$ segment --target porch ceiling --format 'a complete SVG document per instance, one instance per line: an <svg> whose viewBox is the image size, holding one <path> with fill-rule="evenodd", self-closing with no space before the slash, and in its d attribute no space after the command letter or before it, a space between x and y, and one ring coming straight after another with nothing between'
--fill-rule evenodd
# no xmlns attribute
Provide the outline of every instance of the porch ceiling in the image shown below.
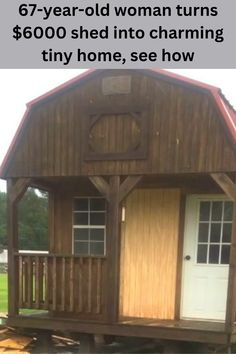
<svg viewBox="0 0 236 354"><path fill-rule="evenodd" d="M178 174L172 175L166 174L161 174L159 175L147 175L143 177L141 182L138 184L138 188L179 188L187 193L223 193L219 186L215 183L210 175L206 174ZM70 192L71 191L89 191L97 195L98 193L97 189L93 185L90 181L88 177L81 176L79 177L51 177L35 178L31 179L31 186L39 188L53 190L62 190ZM230 178L235 182L236 175L231 173Z"/></svg>

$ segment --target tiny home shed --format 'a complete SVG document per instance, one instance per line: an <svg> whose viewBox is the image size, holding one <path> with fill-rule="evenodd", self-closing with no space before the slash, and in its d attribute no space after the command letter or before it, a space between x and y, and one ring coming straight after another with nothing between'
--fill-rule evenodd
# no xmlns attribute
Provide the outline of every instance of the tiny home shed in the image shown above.
<svg viewBox="0 0 236 354"><path fill-rule="evenodd" d="M47 329L60 329L83 333L132 336L205 342L226 345L236 341L235 317L236 313L236 210L234 206L236 199L236 113L219 89L160 70L91 70L29 103L24 117L1 168L1 177L7 180L8 206L9 280L9 325ZM19 254L17 239L17 204L29 186L45 189L49 192L49 254ZM22 314L21 309L45 310L31 316Z"/></svg>

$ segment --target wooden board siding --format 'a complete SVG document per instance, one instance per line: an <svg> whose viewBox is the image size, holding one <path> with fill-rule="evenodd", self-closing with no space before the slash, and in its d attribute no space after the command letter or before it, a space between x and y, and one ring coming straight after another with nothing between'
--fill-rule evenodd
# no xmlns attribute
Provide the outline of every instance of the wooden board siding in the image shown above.
<svg viewBox="0 0 236 354"><path fill-rule="evenodd" d="M137 71L113 71L107 70L78 87L46 102L33 110L28 124L25 129L8 170L6 177L30 176L68 176L91 175L121 175L144 174L195 172L235 171L236 160L235 149L229 138L223 123L216 110L212 98L205 92L178 84L171 83L160 79L154 79ZM120 160L115 158L111 161L86 161L84 154L86 141L84 139L89 112L100 115L104 112L112 114L116 108L117 113L132 112L143 107L143 118L148 127L148 153L146 159ZM102 77L115 75L131 75L131 93L119 95L102 95ZM126 136L120 124L120 131L115 134ZM113 136L114 143L119 145L122 141ZM117 145L117 151L122 151L122 147Z"/></svg>
<svg viewBox="0 0 236 354"><path fill-rule="evenodd" d="M50 204L50 252L58 254L63 253L70 254L72 251L72 220L73 198L76 196L100 196L97 190L87 178L79 177L81 178L66 178L49 180L50 184L54 183L55 188L53 205ZM216 194L218 193L222 194L222 192L209 176L192 176L186 175L186 177L182 176L154 176L144 177L140 184L140 188L153 190L159 188L182 189L186 194L195 193L199 194L210 193Z"/></svg>
<svg viewBox="0 0 236 354"><path fill-rule="evenodd" d="M73 221L72 220L73 214L72 209L73 211L73 197L64 192L65 193L61 192L56 194L54 200L54 234L53 249L51 249L51 252L59 254L72 254L72 225Z"/></svg>
<svg viewBox="0 0 236 354"><path fill-rule="evenodd" d="M82 196L86 197L91 196L100 196L97 190L87 178L76 178L74 179L66 179L61 183L56 184L55 180L55 191L53 192L54 198L53 207L50 214L52 222L50 226L51 231L50 236L50 252L57 254L72 254L72 248L73 239L72 235L73 233L72 227L73 223L73 200L75 197Z"/></svg>
<svg viewBox="0 0 236 354"><path fill-rule="evenodd" d="M175 299L177 256L179 219L180 197L180 191L176 189L157 189L155 190L142 189L133 191L126 201L125 206L125 221L122 226L121 264L120 277L120 316L140 317L162 319L174 319L175 313Z"/></svg>

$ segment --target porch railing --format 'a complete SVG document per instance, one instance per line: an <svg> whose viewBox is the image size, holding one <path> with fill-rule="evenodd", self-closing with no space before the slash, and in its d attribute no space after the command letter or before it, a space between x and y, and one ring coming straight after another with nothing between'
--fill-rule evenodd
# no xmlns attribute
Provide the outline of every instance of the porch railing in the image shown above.
<svg viewBox="0 0 236 354"><path fill-rule="evenodd" d="M18 269L19 280L18 289L18 304L19 308L46 310L61 312L67 312L91 314L101 314L103 310L104 296L104 268L107 260L103 257L78 257L69 255L35 254L27 254L17 253L15 261Z"/></svg>

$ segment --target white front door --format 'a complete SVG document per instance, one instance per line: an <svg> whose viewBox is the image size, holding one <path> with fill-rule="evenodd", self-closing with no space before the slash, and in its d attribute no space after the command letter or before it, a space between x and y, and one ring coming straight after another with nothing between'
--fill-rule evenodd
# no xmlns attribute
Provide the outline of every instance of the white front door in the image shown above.
<svg viewBox="0 0 236 354"><path fill-rule="evenodd" d="M200 196L192 195L187 198L184 241L183 264L183 278L181 312L182 318L217 320L224 320L225 318L228 277L228 269L232 223L232 217L233 203L227 200L226 197L216 196Z"/></svg>

